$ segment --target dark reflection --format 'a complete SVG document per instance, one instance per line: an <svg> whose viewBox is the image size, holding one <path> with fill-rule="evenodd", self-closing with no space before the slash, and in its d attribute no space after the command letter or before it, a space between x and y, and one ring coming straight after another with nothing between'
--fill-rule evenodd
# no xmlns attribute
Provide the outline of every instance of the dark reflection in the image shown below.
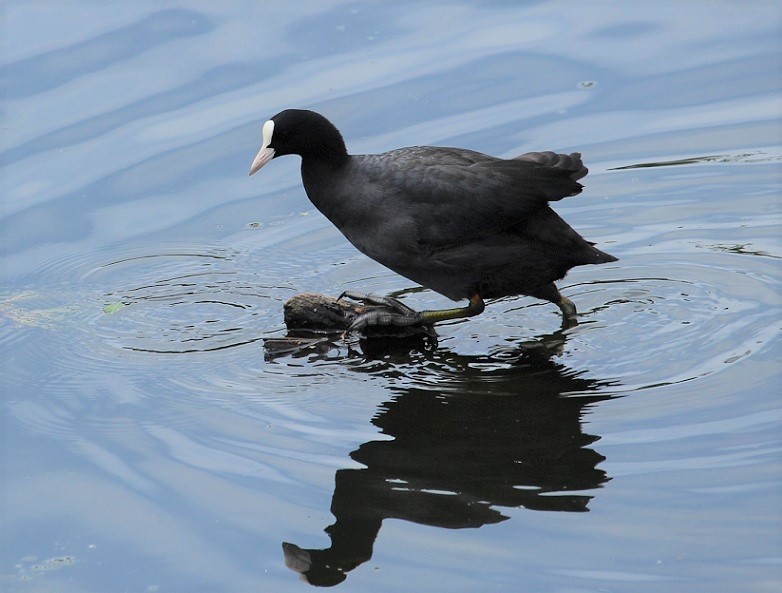
<svg viewBox="0 0 782 593"><path fill-rule="evenodd" d="M474 528L508 519L497 507L519 507L543 511L587 512L592 495L583 493L601 486L610 479L598 466L605 458L589 446L600 438L582 432L581 419L590 405L612 397L594 392L610 383L584 377L551 360L565 342L561 331L513 352L481 357L460 356L440 350L426 358L429 364L416 364L416 376L404 375L416 385L392 388L395 396L382 405L372 422L394 440L369 441L349 455L366 468L337 470L331 510L337 520L326 529L332 545L325 549L304 549L292 543L283 543L286 564L315 586L333 586L345 580L346 573L372 558L373 545L384 519L391 518L444 528Z"/></svg>
<svg viewBox="0 0 782 593"><path fill-rule="evenodd" d="M737 154L719 155L712 155L693 157L681 159L655 162L640 163L612 168L607 170L622 170L646 168L667 167L681 165L685 165L709 163L731 163L754 162L766 162L776 160L772 157L769 159L765 152L759 151L754 152Z"/></svg>

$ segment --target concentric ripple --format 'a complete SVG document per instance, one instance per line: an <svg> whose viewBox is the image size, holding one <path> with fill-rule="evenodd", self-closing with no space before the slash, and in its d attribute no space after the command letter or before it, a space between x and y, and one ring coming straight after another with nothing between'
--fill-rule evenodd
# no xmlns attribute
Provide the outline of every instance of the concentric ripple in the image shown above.
<svg viewBox="0 0 782 593"><path fill-rule="evenodd" d="M200 352L233 347L258 341L259 315L263 314L268 296L261 293L262 289L242 280L240 272L220 269L225 260L215 258L204 261L193 260L185 262L175 275L166 275L148 283L123 289L106 295L108 303L104 309L112 314L112 320L119 319L122 323L100 323L107 341L118 347L145 352L164 353ZM145 265L149 257L141 257L130 261L118 262L113 265Z"/></svg>
<svg viewBox="0 0 782 593"><path fill-rule="evenodd" d="M665 266L666 277L660 277L661 263L650 256L625 258L625 267L633 272L620 280L607 279L573 286L565 291L575 302L582 304L582 323L570 333L566 348L571 356L594 371L610 368L610 375L621 381L624 390L649 388L692 380L724 370L732 364L765 348L780 335L779 285L772 281L773 260L753 261L751 271L742 266L742 256L723 253L702 253L682 261L670 261ZM632 349L626 346L632 340Z"/></svg>

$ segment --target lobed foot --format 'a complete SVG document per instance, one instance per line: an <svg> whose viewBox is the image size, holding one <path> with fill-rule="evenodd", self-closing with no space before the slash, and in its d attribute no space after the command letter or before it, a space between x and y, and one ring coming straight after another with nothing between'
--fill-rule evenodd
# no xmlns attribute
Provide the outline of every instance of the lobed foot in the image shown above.
<svg viewBox="0 0 782 593"><path fill-rule="evenodd" d="M412 315L417 314L417 312L396 298L363 293L355 291L344 291L336 300L340 300L346 297L352 300L363 302L365 304L388 308L404 315Z"/></svg>
<svg viewBox="0 0 782 593"><path fill-rule="evenodd" d="M346 297L363 303L367 306L364 312L355 318L346 333L359 332L369 326L390 326L401 327L417 325L426 323L420 313L411 308L395 298L368 294L352 291L345 291L339 296L338 300Z"/></svg>

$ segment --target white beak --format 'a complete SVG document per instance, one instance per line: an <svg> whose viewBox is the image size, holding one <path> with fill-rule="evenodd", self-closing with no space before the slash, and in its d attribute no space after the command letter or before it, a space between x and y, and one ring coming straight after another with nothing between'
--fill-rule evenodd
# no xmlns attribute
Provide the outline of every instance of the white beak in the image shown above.
<svg viewBox="0 0 782 593"><path fill-rule="evenodd" d="M249 175L251 176L255 173L260 169L274 157L275 151L274 149L266 147L262 147L255 157L252 163L250 168Z"/></svg>
<svg viewBox="0 0 782 593"><path fill-rule="evenodd" d="M262 126L262 146L252 162L249 174L251 176L261 168L273 158L275 153L274 149L269 147L272 141L274 126L274 121L269 120Z"/></svg>

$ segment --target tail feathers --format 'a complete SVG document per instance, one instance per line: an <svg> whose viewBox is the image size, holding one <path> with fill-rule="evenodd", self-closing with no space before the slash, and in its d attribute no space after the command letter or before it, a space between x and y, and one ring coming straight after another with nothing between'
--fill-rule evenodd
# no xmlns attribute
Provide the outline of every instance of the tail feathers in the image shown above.
<svg viewBox="0 0 782 593"><path fill-rule="evenodd" d="M588 169L583 163L581 157L581 153L560 154L550 151L544 151L542 152L530 152L515 157L516 160L522 160L534 162L542 166L558 169L567 172L570 179L576 181L584 177L588 174Z"/></svg>
<svg viewBox="0 0 782 593"><path fill-rule="evenodd" d="M590 249L592 253L589 263L594 264L600 264L613 262L618 261L618 258L600 250L593 246L591 246Z"/></svg>

